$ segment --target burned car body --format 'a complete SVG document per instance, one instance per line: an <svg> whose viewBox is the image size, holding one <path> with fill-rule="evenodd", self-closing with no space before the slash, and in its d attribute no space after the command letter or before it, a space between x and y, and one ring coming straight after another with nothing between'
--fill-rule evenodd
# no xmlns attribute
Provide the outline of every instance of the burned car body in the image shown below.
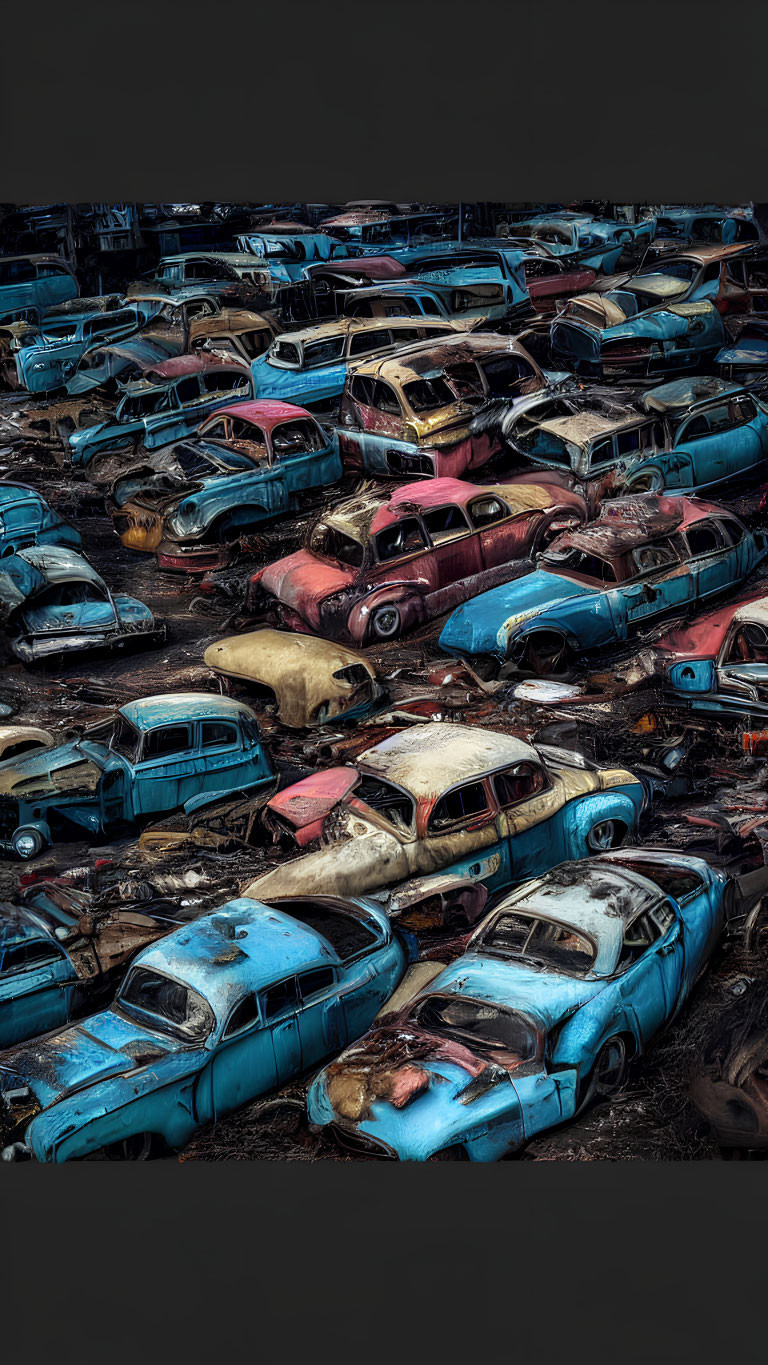
<svg viewBox="0 0 768 1365"><path fill-rule="evenodd" d="M702 860L667 851L637 849L564 865L513 892L481 922L464 955L436 977L400 1013L391 1015L315 1078L308 1094L308 1118L357 1153L383 1158L423 1160L446 1156L493 1162L520 1149L533 1136L576 1115L591 1100L614 1092L624 1083L628 1059L645 1050L657 1032L676 1016L720 940L726 916L729 879Z"/></svg>
<svg viewBox="0 0 768 1365"><path fill-rule="evenodd" d="M324 725L332 721L351 721L370 713L383 694L373 667L363 655L327 640L307 635L292 634L266 628L220 640L206 648L204 661L220 680L234 680L275 698L279 720L290 729Z"/></svg>
<svg viewBox="0 0 768 1365"><path fill-rule="evenodd" d="M159 568L203 572L219 563L220 545L300 507L307 490L333 485L342 475L336 432L319 424L306 410L286 403L264 400L220 408L205 421L191 440L162 448L148 462L126 467L113 485L111 495L116 506L115 527L127 548L156 552Z"/></svg>
<svg viewBox="0 0 768 1365"><path fill-rule="evenodd" d="M559 361L580 374L605 377L646 376L654 373L697 368L711 360L722 347L725 337L722 319L713 304L707 301L664 305L638 310L636 295L626 290L615 290L605 294L588 294L567 302L551 324L550 334L553 353Z"/></svg>
<svg viewBox="0 0 768 1365"><path fill-rule="evenodd" d="M76 275L72 268L61 256L44 254L0 256L0 318L23 310L36 309L41 313L59 303L78 297L80 290Z"/></svg>
<svg viewBox="0 0 768 1365"><path fill-rule="evenodd" d="M668 694L687 710L762 724L768 719L768 598L754 590L752 594L730 602L675 628L655 642L653 649L654 666Z"/></svg>
<svg viewBox="0 0 768 1365"><path fill-rule="evenodd" d="M620 842L635 830L644 799L641 783L623 768L596 768L579 755L560 750L537 751L533 746L495 731L444 721L428 721L394 734L361 754L356 766L327 769L284 789L267 804L263 820L277 835L290 834L301 848L320 838L322 847L282 864L249 884L244 894L268 897L310 894L331 888L339 895L366 895L421 877L427 887L433 873L446 871L496 891L568 858L578 858Z"/></svg>
<svg viewBox="0 0 768 1365"><path fill-rule="evenodd" d="M393 356L357 363L346 380L339 410L339 444L345 467L385 477L458 477L487 463L500 447L486 431L473 435L470 423L478 408L501 398L515 400L545 388L547 379L526 350L517 341L492 335L466 335L408 345Z"/></svg>
<svg viewBox="0 0 768 1365"><path fill-rule="evenodd" d="M733 319L730 327L731 337L715 357L714 362L718 372L725 380L760 389L765 385L768 378L768 318L749 315L742 319Z"/></svg>
<svg viewBox="0 0 768 1365"><path fill-rule="evenodd" d="M165 638L165 629L143 603L125 594L113 594L101 577L83 557L68 547L59 545L42 545L28 548L3 558L0 567L0 608L4 614L3 627L15 656L30 665L64 654L139 643L162 643Z"/></svg>
<svg viewBox="0 0 768 1365"><path fill-rule="evenodd" d="M386 914L372 903L317 897L271 905L241 897L168 935L136 956L111 1009L32 1044L0 1053L0 1122L7 1156L18 1155L17 1142L39 1161L62 1162L119 1143L124 1156L146 1153L152 1139L162 1138L169 1147L181 1147L200 1126L283 1084L327 1058L365 1030L398 983L405 967L405 952L392 933Z"/></svg>
<svg viewBox="0 0 768 1365"><path fill-rule="evenodd" d="M36 856L47 844L76 837L105 835L155 814L177 809L192 801L259 787L272 781L272 767L261 742L257 718L248 706L214 694L180 693L140 698L119 708L107 740L89 736L0 764L0 847L24 859Z"/></svg>
<svg viewBox="0 0 768 1365"><path fill-rule="evenodd" d="M615 644L659 620L688 609L742 583L768 552L766 534L750 532L731 512L719 506L685 498L638 494L602 504L600 518L578 532L566 533L548 547L535 572L484 593L454 611L441 633L440 644L445 651L471 657L483 656L489 665L507 660L516 667L540 673L561 672L583 653Z"/></svg>
<svg viewBox="0 0 768 1365"><path fill-rule="evenodd" d="M373 492L346 499L312 526L305 548L258 571L249 584L247 606L250 611L275 610L284 624L297 629L319 630L323 635L362 644L395 637L495 583L507 580L551 538L567 527L581 524L587 513L578 495L536 484L479 486L453 479L437 478L397 488L388 495Z"/></svg>
<svg viewBox="0 0 768 1365"><path fill-rule="evenodd" d="M189 324L189 349L193 354L203 351L228 361L239 361L247 365L268 349L280 329L273 314L255 312L245 309L224 308L217 314L196 316Z"/></svg>
<svg viewBox="0 0 768 1365"><path fill-rule="evenodd" d="M41 322L39 339L27 342L16 354L16 368L19 385L32 393L48 392L65 387L74 373L79 360L93 345L114 343L136 332L147 322L153 307L151 303L125 302L118 297L109 296L95 299L79 299L46 314Z"/></svg>
<svg viewBox="0 0 768 1365"><path fill-rule="evenodd" d="M626 247L637 249L653 240L655 221L649 218L634 224L597 218L591 215L563 211L552 214L543 214L515 224L510 236L528 238L545 244L556 253L576 257L581 264L607 274L616 269Z"/></svg>
<svg viewBox="0 0 768 1365"><path fill-rule="evenodd" d="M250 375L240 366L228 365L214 357L182 355L163 361L142 380L127 386L112 418L71 433L69 443L73 465L89 467L96 458L125 447L135 449L140 445L150 450L167 444L184 436L199 425L202 419L217 408L251 396Z"/></svg>
<svg viewBox="0 0 768 1365"><path fill-rule="evenodd" d="M20 550L37 545L59 545L79 549L81 545L81 537L76 528L54 511L40 494L27 485L0 480L0 558L17 554Z"/></svg>

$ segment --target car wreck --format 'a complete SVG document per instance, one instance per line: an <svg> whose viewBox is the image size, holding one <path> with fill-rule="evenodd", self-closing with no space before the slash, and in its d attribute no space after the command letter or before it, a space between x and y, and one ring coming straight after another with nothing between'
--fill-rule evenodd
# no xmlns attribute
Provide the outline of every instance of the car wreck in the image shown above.
<svg viewBox="0 0 768 1365"><path fill-rule="evenodd" d="M165 640L165 628L143 603L125 594L113 594L102 578L83 557L70 548L58 545L44 545L25 549L5 557L0 568L0 614L13 655L30 665L75 652L142 644L159 644Z"/></svg>
<svg viewBox="0 0 768 1365"><path fill-rule="evenodd" d="M217 641L206 649L203 661L227 687L233 682L245 685L248 694L264 695L274 702L279 720L289 728L296 729L325 725L333 721L351 722L370 713L384 695L384 689L377 683L375 669L363 655L321 638L265 628Z"/></svg>
<svg viewBox="0 0 768 1365"><path fill-rule="evenodd" d="M557 360L579 374L605 378L649 375L673 371L699 368L711 361L724 344L725 332L720 314L710 301L676 303L639 309L637 296L628 290L615 290L605 294L588 294L567 302L552 322L550 332L553 353Z"/></svg>
<svg viewBox="0 0 768 1365"><path fill-rule="evenodd" d="M189 351L194 354L204 352L229 362L238 361L249 366L253 359L264 353L281 330L273 313L254 312L246 309L226 308L213 315L203 315L193 318L189 326Z"/></svg>
<svg viewBox="0 0 768 1365"><path fill-rule="evenodd" d="M614 1093L624 1085L629 1059L645 1051L657 1032L676 1015L721 938L727 910L729 879L702 860L656 850L637 849L601 855L585 865L567 862L509 895L484 919L471 938L467 952L433 980L401 1012L390 1015L314 1078L307 1097L310 1122L359 1155L400 1160L460 1159L491 1162L514 1153L539 1132L571 1118L596 1100Z"/></svg>
<svg viewBox="0 0 768 1365"><path fill-rule="evenodd" d="M28 1155L39 1161L61 1162L100 1150L126 1158L145 1156L160 1141L168 1148L183 1146L197 1128L296 1077L363 1033L399 982L405 967L405 952L393 933L386 914L372 903L323 896L266 904L242 897L166 936L137 955L110 1009L30 1045L11 1048L0 1054L0 1138L6 1160Z"/></svg>
<svg viewBox="0 0 768 1365"><path fill-rule="evenodd" d="M51 842L71 840L84 832L92 838L113 834L155 815L232 793L255 789L272 781L272 766L262 743L257 719L250 707L227 698L205 693L176 693L138 699L120 708L105 735L103 725L68 743L9 760L0 766L0 848L23 859L35 858Z"/></svg>
<svg viewBox="0 0 768 1365"><path fill-rule="evenodd" d="M604 502L598 519L585 527L557 538L543 553L536 571L480 595L453 611L439 638L444 651L480 660L495 672L505 663L515 669L546 675L566 674L583 654L623 642L661 619L684 612L744 582L768 552L768 537L762 532L751 532L727 509L698 500L646 493Z"/></svg>
<svg viewBox="0 0 768 1365"><path fill-rule="evenodd" d="M642 784L627 770L600 768L574 752L538 749L518 739L475 726L428 720L394 734L361 754L355 766L326 769L282 790L268 802L262 819L278 839L286 836L302 849L320 840L320 847L279 865L247 885L244 894L262 897L315 894L332 887L339 896L368 895L420 878L422 898L429 897L432 874L445 871L495 892L568 858L578 858L619 844L635 831L645 800Z"/></svg>
<svg viewBox="0 0 768 1365"><path fill-rule="evenodd" d="M256 615L276 613L281 623L293 629L318 630L328 637L362 645L399 636L479 592L514 575L558 534L585 521L586 509L578 495L534 483L480 486L445 477L402 486L387 495L373 492L346 499L312 525L305 548L256 572L248 585L247 610Z"/></svg>
<svg viewBox="0 0 768 1365"><path fill-rule="evenodd" d="M75 527L53 510L39 493L27 485L0 479L0 558L5 558L31 546L58 545L77 549L81 547L81 536Z"/></svg>
<svg viewBox="0 0 768 1365"><path fill-rule="evenodd" d="M46 313L43 318L37 335L29 331L20 339L15 358L17 385L32 393L51 392L65 387L82 355L95 345L106 345L138 332L147 321L153 305L124 302L120 297L108 296L103 298L87 299L79 298Z"/></svg>
<svg viewBox="0 0 768 1365"><path fill-rule="evenodd" d="M668 693L689 712L716 715L726 721L730 716L749 727L764 725L768 717L768 598L756 589L748 596L744 595L673 629L656 641L653 647L654 667Z"/></svg>
<svg viewBox="0 0 768 1365"><path fill-rule="evenodd" d="M160 569L203 573L219 564L223 546L298 508L309 489L329 487L341 479L342 469L335 430L320 425L307 410L282 402L263 400L219 408L188 441L168 445L133 464L126 462L110 491L115 528L126 548L156 553Z"/></svg>

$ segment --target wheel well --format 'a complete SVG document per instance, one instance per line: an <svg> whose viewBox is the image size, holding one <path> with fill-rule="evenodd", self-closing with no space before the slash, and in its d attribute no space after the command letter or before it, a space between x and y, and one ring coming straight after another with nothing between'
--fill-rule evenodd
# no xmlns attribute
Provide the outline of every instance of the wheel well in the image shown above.
<svg viewBox="0 0 768 1365"><path fill-rule="evenodd" d="M209 525L205 533L207 539L215 539L227 528L237 532L243 532L262 523L266 513L266 508L257 504L250 504L243 507L233 508L219 514ZM247 514L258 514L251 522L247 518Z"/></svg>

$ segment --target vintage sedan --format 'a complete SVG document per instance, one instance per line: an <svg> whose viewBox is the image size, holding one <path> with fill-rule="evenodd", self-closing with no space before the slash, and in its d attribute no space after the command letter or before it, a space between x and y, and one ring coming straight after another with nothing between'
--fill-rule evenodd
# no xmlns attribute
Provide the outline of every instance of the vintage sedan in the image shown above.
<svg viewBox="0 0 768 1365"><path fill-rule="evenodd" d="M768 317L748 316L738 320L734 319L730 326L731 337L717 354L714 361L718 374L726 380L761 390L768 380Z"/></svg>
<svg viewBox="0 0 768 1365"><path fill-rule="evenodd" d="M768 718L768 598L755 587L752 592L674 628L655 642L653 648L653 670L661 679L668 699L673 699L691 713L713 714L724 720L733 718L744 724L764 727Z"/></svg>
<svg viewBox="0 0 768 1365"><path fill-rule="evenodd" d="M350 364L366 356L391 352L419 341L467 330L473 324L445 319L426 319L423 315L412 318L382 319L341 318L334 321L282 334L276 338L267 352L251 364L253 396L295 402L314 411L331 412L337 408Z"/></svg>
<svg viewBox="0 0 768 1365"><path fill-rule="evenodd" d="M760 232L752 217L741 210L729 211L717 206L702 206L672 207L664 206L657 217L654 244L664 241L679 243L757 243L760 239Z"/></svg>
<svg viewBox="0 0 768 1365"><path fill-rule="evenodd" d="M115 528L127 548L156 553L159 568L189 572L205 572L220 563L222 546L280 516L297 511L309 490L333 485L343 475L335 430L322 427L307 410L282 402L263 400L219 408L189 440L162 448L123 470L111 488Z"/></svg>
<svg viewBox="0 0 768 1365"><path fill-rule="evenodd" d="M377 681L374 668L362 654L330 641L305 634L296 634L264 628L220 640L208 646L203 661L228 689L233 681L273 704L283 725L298 729L336 722L352 722L369 714L384 698L384 690Z"/></svg>
<svg viewBox="0 0 768 1365"><path fill-rule="evenodd" d="M244 309L227 308L216 314L200 316L191 321L189 329L189 349L193 354L203 352L230 362L239 362L248 366L257 357L266 351L280 330L273 313L259 313Z"/></svg>
<svg viewBox="0 0 768 1365"><path fill-rule="evenodd" d="M24 484L2 480L0 484L0 559L32 546L43 545L59 545L77 549L81 547L81 537L76 528L54 511L40 494L32 488Z"/></svg>
<svg viewBox="0 0 768 1365"><path fill-rule="evenodd" d="M82 356L94 345L104 345L121 340L137 332L147 321L155 305L126 302L119 296L107 296L90 299L78 299L43 316L39 338L28 342L16 354L16 368L20 385L32 393L51 392L65 387Z"/></svg>
<svg viewBox="0 0 768 1365"><path fill-rule="evenodd" d="M25 549L0 560L0 616L13 653L23 662L30 665L68 654L94 649L163 643L166 637L165 628L142 602L124 594L114 594L87 560L70 548L57 545L44 545Z"/></svg>
<svg viewBox="0 0 768 1365"><path fill-rule="evenodd" d="M262 787L273 780L272 766L262 743L257 719L252 709L231 699L207 693L177 693L140 698L121 707L106 735L102 726L81 738L0 764L0 848L26 860L36 856L49 844L78 838L114 835L150 817L228 794Z"/></svg>
<svg viewBox="0 0 768 1365"><path fill-rule="evenodd" d="M466 953L437 976L402 1011L390 1015L315 1078L308 1093L308 1115L315 1130L326 1129L343 1146L361 1155L402 1160L455 1159L494 1161L518 1152L531 1138L575 1116L591 1102L615 1093L625 1082L629 1060L645 1051L657 1033L677 1015L720 941L733 883L703 860L664 850L635 849L598 856L587 864L568 862L513 892L484 919L471 938Z"/></svg>
<svg viewBox="0 0 768 1365"><path fill-rule="evenodd" d="M752 533L733 514L715 504L679 497L638 494L602 504L600 517L584 529L562 535L546 549L535 572L484 593L454 611L442 631L439 644L448 652L476 659L496 671L505 662L513 669L548 675L567 672L581 655L619 643L669 616L682 614L743 582L768 552L768 539L763 532Z"/></svg>
<svg viewBox="0 0 768 1365"><path fill-rule="evenodd" d="M106 420L73 432L69 439L72 464L77 467L87 467L91 478L97 474L93 462L117 451L135 452L141 446L148 450L159 448L183 437L196 428L204 417L218 408L251 396L250 375L242 366L227 364L210 355L181 355L161 362L141 380L127 386L113 416Z"/></svg>
<svg viewBox="0 0 768 1365"><path fill-rule="evenodd" d="M30 309L37 309L41 313L59 303L78 297L80 290L74 270L61 256L49 254L0 255L0 317Z"/></svg>
<svg viewBox="0 0 768 1365"><path fill-rule="evenodd" d="M290 628L316 630L327 637L363 644L396 637L488 587L506 581L561 531L585 522L585 505L579 495L533 483L481 486L443 477L426 481L403 485L388 494L366 492L344 500L312 526L305 548L257 572L250 581L247 602L249 612L273 612Z"/></svg>
<svg viewBox="0 0 768 1365"><path fill-rule="evenodd" d="M0 1054L0 1132L5 1160L29 1155L38 1160L60 1162L106 1148L108 1154L130 1159L149 1155L154 1145L181 1148L199 1127L284 1084L318 1064L364 1032L397 985L405 969L405 951L392 932L386 913L373 903L321 896L268 904L244 898L234 900L143 950L132 964L111 1008L76 1025Z"/></svg>
<svg viewBox="0 0 768 1365"><path fill-rule="evenodd" d="M722 313L747 311L749 293L745 268L754 253L750 244L737 245L701 246L682 251L670 251L652 245L644 256L642 265L636 272L613 276L596 286L599 292L620 290L633 296L635 300L634 312L639 313L649 308L665 305L709 301Z"/></svg>
<svg viewBox="0 0 768 1365"><path fill-rule="evenodd" d="M432 340L410 346L394 355L356 364L347 379L339 408L339 445L345 467L386 478L461 477L465 472L485 466L500 447L488 432L472 435L470 423L478 410L499 399L514 403L545 388L549 380L520 343L497 335L475 334Z"/></svg>
<svg viewBox="0 0 768 1365"><path fill-rule="evenodd" d="M449 871L469 885L481 884L493 893L570 858L579 858L618 844L635 832L645 796L640 781L622 768L600 768L572 751L534 747L511 736L472 726L432 719L397 732L360 754L356 765L320 771L271 797L262 819L282 842L289 838L302 849L319 840L320 847L281 864L249 884L244 894L265 897L321 893L330 889L338 895L366 895L416 880L428 886L435 873Z"/></svg>
<svg viewBox="0 0 768 1365"><path fill-rule="evenodd" d="M709 363L723 346L725 335L722 317L710 301L674 303L640 308L636 294L625 288L602 294L587 294L568 301L552 322L550 332L552 352L557 361L579 374L600 377L640 377L677 370L695 369Z"/></svg>
<svg viewBox="0 0 768 1365"><path fill-rule="evenodd" d="M515 224L509 236L528 238L544 243L562 254L576 259L585 266L608 273L616 269L624 250L628 248L636 251L653 239L656 220L649 218L634 224L622 221L614 221L576 212L561 211L540 215Z"/></svg>

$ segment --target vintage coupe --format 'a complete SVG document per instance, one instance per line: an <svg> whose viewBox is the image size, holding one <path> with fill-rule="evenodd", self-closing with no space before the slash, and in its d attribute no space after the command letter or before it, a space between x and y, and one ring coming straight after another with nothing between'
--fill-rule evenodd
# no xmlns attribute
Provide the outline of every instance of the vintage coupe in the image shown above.
<svg viewBox="0 0 768 1365"><path fill-rule="evenodd" d="M167 446L125 466L111 487L114 525L124 545L135 550L157 552L158 567L201 573L219 564L222 545L254 531L269 520L299 509L308 490L333 485L343 474L335 430L323 427L304 409L271 399L218 408L188 440Z"/></svg>
<svg viewBox="0 0 768 1365"><path fill-rule="evenodd" d="M636 632L675 614L682 615L743 582L768 552L766 533L749 531L735 515L718 505L682 497L668 497L647 493L603 502L600 517L586 527L558 538L545 551L535 572L482 594L454 610L441 633L440 646L448 652L471 658L496 671L504 662L516 669L549 675L568 671L580 655L625 641Z"/></svg>
<svg viewBox="0 0 768 1365"><path fill-rule="evenodd" d="M266 806L264 821L277 837L289 837L301 848L320 840L319 848L279 865L250 884L244 894L265 897L321 893L330 889L341 895L366 895L416 878L428 885L432 874L449 869L454 876L496 891L561 862L617 845L636 830L645 795L640 781L622 768L600 768L572 751L533 746L507 735L477 727L437 720L416 724L393 734L361 754L355 765L322 770L275 795Z"/></svg>
<svg viewBox="0 0 768 1365"><path fill-rule="evenodd" d="M273 780L272 766L262 743L257 719L251 708L228 698L204 693L179 693L146 697L121 706L107 734L103 726L79 739L0 764L0 848L26 860L36 856L50 843L86 837L113 836L151 816L264 785Z"/></svg>
<svg viewBox="0 0 768 1365"><path fill-rule="evenodd" d="M386 912L370 902L344 902L327 895L270 905L242 897L168 935L136 956L111 1008L78 1024L0 1054L0 1130L4 1159L27 1155L42 1161L60 1162L106 1148L108 1154L131 1158L147 1157L156 1143L180 1148L197 1128L283 1084L327 1058L365 1031L399 982L405 967L405 951L393 934Z"/></svg>
<svg viewBox="0 0 768 1365"><path fill-rule="evenodd" d="M724 345L726 334L720 314L710 301L672 303L642 307L637 294L625 288L605 293L586 294L566 302L551 324L550 335L553 358L577 374L607 378L645 376L679 370L695 369L708 364Z"/></svg>
<svg viewBox="0 0 768 1365"><path fill-rule="evenodd" d="M725 721L728 717L763 727L768 719L768 597L755 588L752 592L676 627L656 641L653 647L654 666L668 695L692 713L714 714Z"/></svg>
<svg viewBox="0 0 768 1365"><path fill-rule="evenodd" d="M390 1015L315 1078L308 1093L308 1115L315 1129L327 1129L342 1145L361 1155L401 1160L452 1159L493 1161L513 1154L537 1134L573 1117L592 1101L616 1092L625 1081L627 1065L680 1010L719 942L727 913L731 881L703 860L664 850L637 849L601 855L585 864L567 862L508 895L478 926L464 955L437 976L401 1012Z"/></svg>
<svg viewBox="0 0 768 1365"><path fill-rule="evenodd" d="M95 649L163 643L166 637L165 627L142 602L124 594L113 594L103 579L81 555L66 546L40 544L8 555L0 561L0 615L12 652L23 662L30 665L62 655Z"/></svg>
<svg viewBox="0 0 768 1365"><path fill-rule="evenodd" d="M344 500L314 524L303 549L257 572L249 582L247 609L255 613L275 611L283 624L295 629L316 630L328 637L363 644L398 636L491 585L506 581L562 530L585 522L585 502L575 493L532 483L483 487L446 477L401 486L388 494L372 491Z"/></svg>

